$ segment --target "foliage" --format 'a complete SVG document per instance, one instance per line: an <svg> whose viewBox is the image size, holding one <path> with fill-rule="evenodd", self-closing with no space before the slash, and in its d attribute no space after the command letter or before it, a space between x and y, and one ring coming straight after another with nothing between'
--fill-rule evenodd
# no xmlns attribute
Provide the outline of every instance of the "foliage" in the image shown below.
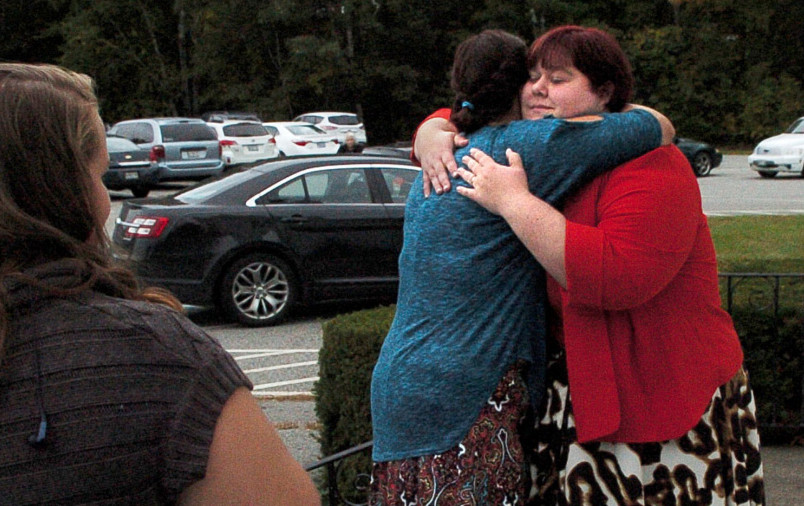
<svg viewBox="0 0 804 506"><path fill-rule="evenodd" d="M790 429L802 426L802 401L804 382L804 308L785 307L777 316L743 305L732 312L734 323L742 342L745 356L744 365L749 374L756 401L761 434L765 443L784 441L796 433Z"/></svg>
<svg viewBox="0 0 804 506"><path fill-rule="evenodd" d="M322 426L320 435L322 455L331 455L372 439L370 404L370 385L372 372L383 341L390 327L395 311L395 306L386 306L337 316L323 324L323 344L319 354L319 379L314 386L317 416ZM362 454L345 460L338 477L341 490L347 493L356 476L370 468L370 455Z"/></svg>
<svg viewBox="0 0 804 506"><path fill-rule="evenodd" d="M91 75L97 82L104 118L109 122L137 116L166 115L200 115L203 111L223 109L256 111L266 120L289 119L307 110L350 110L362 116L373 144L409 139L412 128L430 111L450 103L449 72L453 51L460 40L484 28L503 28L531 40L553 26L570 23L601 27L615 33L632 59L637 80L636 100L660 109L673 120L680 134L716 143L751 144L780 131L804 111L804 38L798 37L804 6L800 0L612 0L441 0L178 0L6 0L0 8L0 60L56 62Z"/></svg>

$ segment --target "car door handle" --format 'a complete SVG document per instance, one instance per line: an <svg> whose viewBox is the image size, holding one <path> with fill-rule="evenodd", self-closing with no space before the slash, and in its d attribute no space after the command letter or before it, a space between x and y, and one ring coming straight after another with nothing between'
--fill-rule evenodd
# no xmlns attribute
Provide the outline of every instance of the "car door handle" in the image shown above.
<svg viewBox="0 0 804 506"><path fill-rule="evenodd" d="M293 215L288 217L284 217L280 219L281 222L290 223L305 223L309 221L310 220L306 217L301 215Z"/></svg>

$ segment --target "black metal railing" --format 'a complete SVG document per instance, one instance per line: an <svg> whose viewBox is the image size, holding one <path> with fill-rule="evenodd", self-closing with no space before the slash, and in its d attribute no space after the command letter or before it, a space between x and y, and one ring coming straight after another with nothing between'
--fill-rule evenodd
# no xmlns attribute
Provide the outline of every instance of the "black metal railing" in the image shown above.
<svg viewBox="0 0 804 506"><path fill-rule="evenodd" d="M305 466L305 470L309 472L321 468L326 468L326 474L327 504L331 506L343 504L351 506L362 506L368 504L368 490L370 482L370 476L367 474L358 474L352 486L357 493L366 497L366 502L351 502L343 496L351 494L342 494L339 489L338 473L345 459L359 454L365 451L370 450L373 446L373 441L368 441L332 455L312 464Z"/></svg>
<svg viewBox="0 0 804 506"><path fill-rule="evenodd" d="M732 315L738 290L748 290L747 294L739 294L752 309L770 314L776 318L779 312L783 278L788 281L793 295L800 293L793 285L804 282L804 273L727 273L719 273L719 278L725 283L726 303L726 310ZM338 472L345 460L372 448L374 442L368 441L332 455L304 467L309 472L321 468L326 468L327 503L331 506L343 504L357 506L368 504L368 492L370 476L366 474L358 474L351 485L358 494L366 497L366 502L351 502L339 490ZM804 377L802 377L801 395L804 400ZM804 423L804 402L802 402L801 422Z"/></svg>

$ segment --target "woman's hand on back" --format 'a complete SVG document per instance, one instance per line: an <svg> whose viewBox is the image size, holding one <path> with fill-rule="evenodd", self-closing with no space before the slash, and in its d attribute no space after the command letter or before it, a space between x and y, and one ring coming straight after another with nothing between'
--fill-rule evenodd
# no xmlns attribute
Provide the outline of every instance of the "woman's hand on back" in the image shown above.
<svg viewBox="0 0 804 506"><path fill-rule="evenodd" d="M497 163L489 156L480 150L471 148L469 156L463 157L462 162L468 168L457 168L456 175L471 185L472 188L460 186L456 188L458 192L474 201L494 214L505 216L506 206L514 205L519 197L531 197L521 157L509 148L506 153L510 165L506 166Z"/></svg>
<svg viewBox="0 0 804 506"><path fill-rule="evenodd" d="M449 191L451 187L449 175L454 174L458 167L453 154L456 147L465 146L468 141L463 136L459 135L454 125L444 118L434 118L425 122L419 127L414 144L414 154L419 161L423 172L423 188L425 196L429 196L432 190L439 194Z"/></svg>

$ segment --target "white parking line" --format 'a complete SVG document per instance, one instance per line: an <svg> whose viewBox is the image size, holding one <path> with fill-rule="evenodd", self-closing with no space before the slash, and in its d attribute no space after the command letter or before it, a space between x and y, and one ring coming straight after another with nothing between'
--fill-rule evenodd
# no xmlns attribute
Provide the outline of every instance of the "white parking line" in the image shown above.
<svg viewBox="0 0 804 506"><path fill-rule="evenodd" d="M318 365L318 361L308 361L306 362L300 362L267 367L244 370L242 371L247 374L268 371L284 369L314 365Z"/></svg>
<svg viewBox="0 0 804 506"><path fill-rule="evenodd" d="M317 377L310 377L271 383L255 385L254 388L255 391L262 390L269 388L288 385L313 382L318 380L320 378L316 376Z"/></svg>
<svg viewBox="0 0 804 506"><path fill-rule="evenodd" d="M317 353L320 351L317 349L228 349L227 351L230 353L263 353L278 354L301 353Z"/></svg>

